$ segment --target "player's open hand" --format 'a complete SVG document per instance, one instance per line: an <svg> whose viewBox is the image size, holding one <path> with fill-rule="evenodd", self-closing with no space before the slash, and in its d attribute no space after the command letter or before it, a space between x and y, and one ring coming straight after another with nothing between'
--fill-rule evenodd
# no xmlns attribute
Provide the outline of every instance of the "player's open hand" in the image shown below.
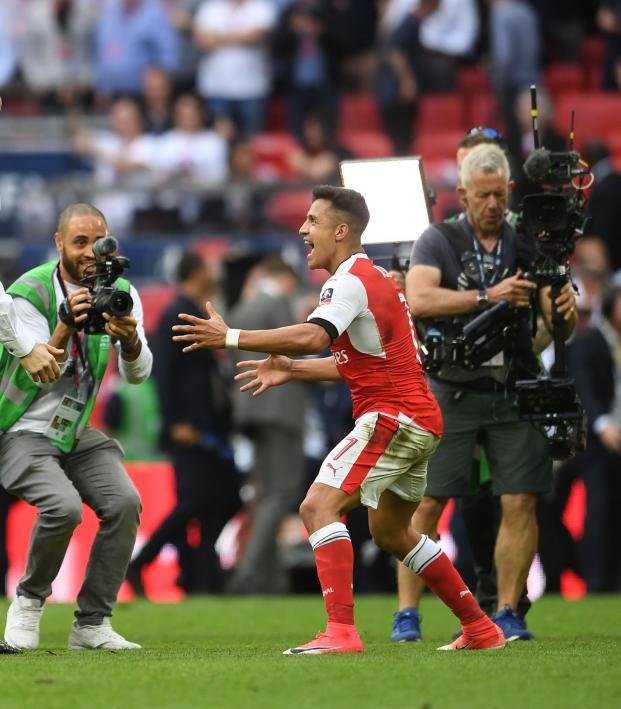
<svg viewBox="0 0 621 709"><path fill-rule="evenodd" d="M281 385L291 380L292 376L291 370L292 364L292 360L286 356L278 355L271 355L265 359L241 361L237 364L237 368L249 368L248 370L240 373L235 376L235 381L251 380L239 388L243 392L253 389L252 396L259 396L271 387Z"/></svg>
<svg viewBox="0 0 621 709"><path fill-rule="evenodd" d="M56 358L64 355L64 350L56 348L46 343L37 343L31 352L20 360L21 364L31 377L33 381L43 383L51 383L57 380L60 375L60 368Z"/></svg>
<svg viewBox="0 0 621 709"><path fill-rule="evenodd" d="M222 317L213 307L211 303L207 301L206 308L209 318L204 319L185 313L180 313L178 318L188 324L173 325L172 329L175 334L172 339L177 342L189 343L183 348L183 352L190 352L200 349L219 349L225 347L225 339L228 328Z"/></svg>

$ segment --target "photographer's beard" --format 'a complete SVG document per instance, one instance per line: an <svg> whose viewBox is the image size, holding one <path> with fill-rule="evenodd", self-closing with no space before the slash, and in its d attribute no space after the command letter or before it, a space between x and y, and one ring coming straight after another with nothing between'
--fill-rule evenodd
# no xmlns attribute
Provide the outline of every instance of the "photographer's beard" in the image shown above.
<svg viewBox="0 0 621 709"><path fill-rule="evenodd" d="M64 280L81 285L81 280L87 275L88 271L93 265L95 263L94 259L76 261L69 259L65 253L61 252L59 255L60 259L61 274Z"/></svg>

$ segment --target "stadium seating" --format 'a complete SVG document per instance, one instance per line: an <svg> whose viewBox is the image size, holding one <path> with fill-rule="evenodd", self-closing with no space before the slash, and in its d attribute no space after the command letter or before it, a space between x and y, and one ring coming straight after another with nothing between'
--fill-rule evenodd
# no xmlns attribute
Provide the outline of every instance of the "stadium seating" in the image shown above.
<svg viewBox="0 0 621 709"><path fill-rule="evenodd" d="M580 91L584 88L584 73L581 65L574 63L559 63L550 66L545 70L543 83L555 104L563 94Z"/></svg>
<svg viewBox="0 0 621 709"><path fill-rule="evenodd" d="M416 124L416 135L420 136L432 133L440 133L448 131L466 131L466 125L464 111L464 105L462 97L456 94L426 94L421 97Z"/></svg>
<svg viewBox="0 0 621 709"><path fill-rule="evenodd" d="M292 178L294 174L289 164L289 156L298 149L299 145L296 139L292 134L285 132L267 132L251 136L250 141L250 146L254 156L256 165L256 176L259 180L266 181Z"/></svg>
<svg viewBox="0 0 621 709"><path fill-rule="evenodd" d="M342 96L339 109L337 124L337 135L341 135L350 131L382 131L382 125L380 113L375 98L371 93L347 93Z"/></svg>
<svg viewBox="0 0 621 709"><path fill-rule="evenodd" d="M621 94L599 92L564 94L557 102L554 121L556 129L560 134L568 135L571 118L571 112L575 111L575 129L576 145L579 149L587 141L599 138L605 141L607 137L619 131L621 112Z"/></svg>
<svg viewBox="0 0 621 709"><path fill-rule="evenodd" d="M604 53L604 46L602 38L599 36L592 35L586 37L583 42L581 51L582 57L581 62L584 74L584 85L587 91L597 91L602 89L602 72Z"/></svg>
<svg viewBox="0 0 621 709"><path fill-rule="evenodd" d="M294 190L289 190L273 194L267 201L266 206L266 215L269 222L277 226L293 231L297 233L304 220L311 202L311 191L308 189L298 189Z"/></svg>
<svg viewBox="0 0 621 709"><path fill-rule="evenodd" d="M388 136L382 131L362 130L347 130L338 136L338 143L353 153L355 157L363 159L382 158L388 157L393 155L393 148L392 143Z"/></svg>
<svg viewBox="0 0 621 709"><path fill-rule="evenodd" d="M426 159L440 158L455 159L456 145L464 138L465 132L462 130L449 130L449 131L438 133L429 133L419 134L412 145L411 154L419 154Z"/></svg>
<svg viewBox="0 0 621 709"><path fill-rule="evenodd" d="M489 77L485 71L478 65L462 66L458 71L457 80L457 88L460 95L469 98L485 93L489 93L490 89Z"/></svg>
<svg viewBox="0 0 621 709"><path fill-rule="evenodd" d="M499 114L495 98L491 92L482 92L484 93L474 94L464 99L464 104L465 128L467 130L477 126L492 127L503 132L503 126Z"/></svg>

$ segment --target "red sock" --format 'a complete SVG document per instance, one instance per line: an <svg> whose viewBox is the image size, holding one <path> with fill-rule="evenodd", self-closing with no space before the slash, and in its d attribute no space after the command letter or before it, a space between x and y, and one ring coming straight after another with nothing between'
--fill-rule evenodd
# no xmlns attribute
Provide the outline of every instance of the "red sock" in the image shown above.
<svg viewBox="0 0 621 709"><path fill-rule="evenodd" d="M353 548L346 527L341 523L334 523L319 530L309 537L314 550L318 575L328 616L328 622L333 622L354 625L353 604Z"/></svg>
<svg viewBox="0 0 621 709"><path fill-rule="evenodd" d="M418 574L438 598L443 601L457 617L463 625L472 623L485 615L476 600L455 568L440 546L422 534L421 542L404 558L403 563Z"/></svg>

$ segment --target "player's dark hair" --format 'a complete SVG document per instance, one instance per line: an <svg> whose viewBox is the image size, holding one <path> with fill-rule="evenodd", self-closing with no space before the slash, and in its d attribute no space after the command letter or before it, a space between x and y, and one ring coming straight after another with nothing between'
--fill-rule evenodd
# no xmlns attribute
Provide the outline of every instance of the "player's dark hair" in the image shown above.
<svg viewBox="0 0 621 709"><path fill-rule="evenodd" d="M345 213L349 218L348 223L352 230L361 235L368 223L370 216L366 202L362 194L352 189L330 185L321 185L314 188L312 194L313 200L323 199L330 202L333 209Z"/></svg>
<svg viewBox="0 0 621 709"><path fill-rule="evenodd" d="M176 278L179 283L184 283L198 270L204 268L205 264L201 256L192 251L185 251L181 256L176 271Z"/></svg>
<svg viewBox="0 0 621 709"><path fill-rule="evenodd" d="M57 231L63 233L70 221L75 216L92 216L101 219L107 226L107 221L102 212L93 205L88 203L75 203L66 207L59 215L57 226Z"/></svg>

